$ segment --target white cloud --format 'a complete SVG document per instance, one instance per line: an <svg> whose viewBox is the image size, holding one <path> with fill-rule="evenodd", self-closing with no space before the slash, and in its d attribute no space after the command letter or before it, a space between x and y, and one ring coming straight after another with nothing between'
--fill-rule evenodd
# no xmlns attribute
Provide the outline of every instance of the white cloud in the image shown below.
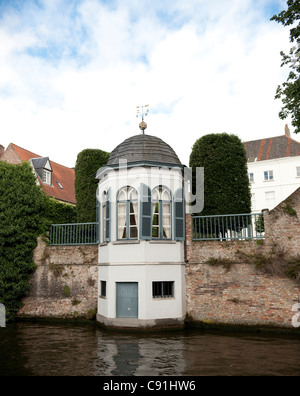
<svg viewBox="0 0 300 396"><path fill-rule="evenodd" d="M262 11L277 1L267 0L220 0L160 1L134 0L103 3L99 0L66 1L62 0L43 0L41 8L28 0L21 11L3 11L0 27L0 78L1 144L6 146L11 142L68 166L74 166L78 152L86 148L98 148L109 151L126 138L139 132L135 111L136 105L149 103L152 110L147 120L148 126L146 133L157 135L173 146L182 161L187 165L191 149L196 139L207 133L222 132L236 133L244 140L273 136L283 134L284 122L277 118L281 103L274 100L277 85L285 80L287 72L280 68L280 51L289 47L288 30L269 19Z"/></svg>

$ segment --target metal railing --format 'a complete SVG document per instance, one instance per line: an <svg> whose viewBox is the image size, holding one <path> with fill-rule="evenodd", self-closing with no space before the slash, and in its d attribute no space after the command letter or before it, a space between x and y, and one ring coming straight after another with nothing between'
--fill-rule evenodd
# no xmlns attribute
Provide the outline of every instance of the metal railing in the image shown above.
<svg viewBox="0 0 300 396"><path fill-rule="evenodd" d="M99 223L83 223L61 224L52 224L50 228L50 235L49 237L50 241L50 245L90 245L99 243Z"/></svg>
<svg viewBox="0 0 300 396"><path fill-rule="evenodd" d="M193 235L192 233L193 240L199 241L216 240L223 240L227 241L232 240L244 240L263 239L265 238L264 227L264 218L262 213L253 213L249 214L237 214L217 216L193 216Z"/></svg>

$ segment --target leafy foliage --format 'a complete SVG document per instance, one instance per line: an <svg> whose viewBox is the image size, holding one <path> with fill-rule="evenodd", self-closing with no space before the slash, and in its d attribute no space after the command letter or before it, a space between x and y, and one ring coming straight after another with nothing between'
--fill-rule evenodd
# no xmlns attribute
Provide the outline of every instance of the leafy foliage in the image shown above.
<svg viewBox="0 0 300 396"><path fill-rule="evenodd" d="M37 237L42 233L47 230L48 224L46 217L46 197L40 188L37 184L31 168L26 162L21 165L11 165L0 161L0 265L0 302L5 305L8 320L13 319L21 305L21 300L26 294L29 288L28 279L34 268L33 257L33 251L37 243Z"/></svg>
<svg viewBox="0 0 300 396"><path fill-rule="evenodd" d="M196 167L204 167L205 178L204 179L204 208L201 215L219 215L249 213L251 212L251 200L250 185L248 175L247 161L246 152L243 144L237 136L224 133L219 134L211 134L204 136L196 141L192 149L190 157L190 166L195 174Z"/></svg>
<svg viewBox="0 0 300 396"><path fill-rule="evenodd" d="M72 205L62 203L54 199L50 198L47 197L46 202L46 215L49 221L49 223L53 224L76 223L77 221L77 214L76 207Z"/></svg>
<svg viewBox="0 0 300 396"><path fill-rule="evenodd" d="M77 205L77 220L79 223L90 222L94 222L96 218L96 192L98 181L95 177L98 169L107 164L109 153L103 151L98 149L85 149L78 154L75 169L75 190Z"/></svg>
<svg viewBox="0 0 300 396"><path fill-rule="evenodd" d="M290 67L290 72L286 82L285 82L280 86L278 86L275 98L278 99L282 98L283 106L279 114L280 119L286 119L290 114L292 118L292 124L295 128L295 133L300 133L300 21L300 4L299 0L288 0L287 3L288 8L277 15L274 15L271 19L283 24L285 26L293 26L290 30L290 42L294 44L291 48L289 54L286 54L281 50L282 62L281 66L286 65Z"/></svg>

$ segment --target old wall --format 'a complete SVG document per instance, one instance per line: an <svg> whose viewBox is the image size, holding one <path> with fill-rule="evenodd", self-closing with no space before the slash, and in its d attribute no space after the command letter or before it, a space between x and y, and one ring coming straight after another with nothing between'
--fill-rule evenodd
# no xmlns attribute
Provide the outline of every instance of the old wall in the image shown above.
<svg viewBox="0 0 300 396"><path fill-rule="evenodd" d="M6 162L10 164L21 164L22 162L16 151L14 149L12 144L10 144L5 151L4 149L0 150L0 160Z"/></svg>
<svg viewBox="0 0 300 396"><path fill-rule="evenodd" d="M285 276L276 276L257 269L252 259L268 257L272 254L279 254L279 261L291 256L300 264L300 189L272 211L264 211L265 220L266 238L264 242L248 241L219 241L204 242L192 240L192 226L191 217L187 214L186 223L186 293L187 315L192 323L214 325L266 327L295 329L292 324L292 319L296 313L292 309L298 301L300 290L300 283ZM48 246L40 240L34 256L37 267L30 281L30 293L24 300L24 306L19 312L19 317L56 318L90 317L95 314L97 306L97 278L98 246Z"/></svg>
<svg viewBox="0 0 300 396"><path fill-rule="evenodd" d="M30 290L28 295L23 301L24 305L18 313L18 317L52 318L91 318L96 314L97 304L97 276L98 246L91 245L87 246L48 246L40 239L34 253L34 260L36 265L36 269L30 280Z"/></svg>
<svg viewBox="0 0 300 396"><path fill-rule="evenodd" d="M266 238L264 242L248 241L192 241L192 226L191 217L187 215L187 253L186 278L187 300L187 315L193 323L216 325L265 327L297 329L292 325L292 320L296 313L293 309L298 301L298 296L300 292L300 283L282 274L277 275L258 268L255 264L262 264L265 258L274 257L277 264L285 260L292 259L300 264L300 188L289 198L272 211L264 211L265 221Z"/></svg>

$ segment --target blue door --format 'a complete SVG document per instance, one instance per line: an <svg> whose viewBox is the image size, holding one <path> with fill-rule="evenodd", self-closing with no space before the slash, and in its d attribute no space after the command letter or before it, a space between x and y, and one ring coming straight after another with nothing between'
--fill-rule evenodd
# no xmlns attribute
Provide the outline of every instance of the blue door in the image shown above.
<svg viewBox="0 0 300 396"><path fill-rule="evenodd" d="M138 318L138 282L117 282L117 318Z"/></svg>

